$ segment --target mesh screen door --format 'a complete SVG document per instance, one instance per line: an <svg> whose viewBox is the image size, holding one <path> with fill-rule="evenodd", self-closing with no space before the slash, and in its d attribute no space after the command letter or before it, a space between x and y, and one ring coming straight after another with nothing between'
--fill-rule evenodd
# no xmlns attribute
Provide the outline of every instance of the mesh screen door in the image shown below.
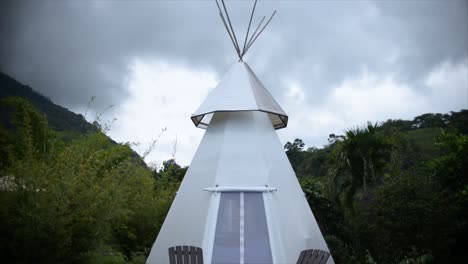
<svg viewBox="0 0 468 264"><path fill-rule="evenodd" d="M271 251L270 246L264 205L262 193L225 192L221 194L221 198L218 213L213 250L212 263L217 264L231 264L236 263L261 264L272 263Z"/></svg>

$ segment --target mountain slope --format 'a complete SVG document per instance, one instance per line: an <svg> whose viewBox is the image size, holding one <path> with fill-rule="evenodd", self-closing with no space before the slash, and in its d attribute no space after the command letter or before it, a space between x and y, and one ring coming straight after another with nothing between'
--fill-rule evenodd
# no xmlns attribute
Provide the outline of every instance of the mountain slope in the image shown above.
<svg viewBox="0 0 468 264"><path fill-rule="evenodd" d="M15 96L25 98L37 109L47 117L50 127L57 131L75 134L83 134L97 131L97 128L93 125L87 122L81 114L76 114L65 108L54 103L48 98L35 91L30 87L22 84L5 74L0 72L0 100L7 97ZM8 110L4 107L0 107L0 123L6 127L11 127L11 124L8 119L9 117Z"/></svg>

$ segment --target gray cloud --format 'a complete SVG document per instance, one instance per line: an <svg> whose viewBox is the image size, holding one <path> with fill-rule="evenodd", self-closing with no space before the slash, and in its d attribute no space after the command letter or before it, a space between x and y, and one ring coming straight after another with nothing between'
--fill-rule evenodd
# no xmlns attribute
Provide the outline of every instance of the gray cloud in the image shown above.
<svg viewBox="0 0 468 264"><path fill-rule="evenodd" d="M129 71L129 65L134 57L149 58L192 67L212 69L220 74L237 58L218 16L215 4L210 1L13 1L0 6L0 69L41 92L61 104L73 108L85 105L92 96L96 96L97 107L101 108L111 104L117 104L128 97L125 86ZM269 15L275 8L279 11L272 23L248 54L246 58L279 101L284 92L284 80L297 80L305 89L306 100L311 104L320 102L327 94L330 87L359 74L366 68L370 71L383 74L394 74L403 82L410 83L422 93L425 89L422 80L428 73L443 62L458 62L468 57L468 1L387 1L373 2L351 1L347 2L303 1L288 2L284 1L259 2L256 16ZM252 2L240 1L232 3L228 2L238 35L244 35Z"/></svg>
<svg viewBox="0 0 468 264"><path fill-rule="evenodd" d="M229 48L221 43L225 36L219 36L224 32L220 31L213 33L209 25L214 24L208 19L201 19L200 23L193 23L198 19L190 20L208 11L196 4L160 2L133 2L127 1L117 2L39 1L21 2L16 1L2 9L5 15L0 26L3 41L0 43L1 69L62 104L72 107L84 105L95 95L99 107L117 103L127 96L124 88L126 76L129 72L129 64L134 57L154 57L160 60L171 60L178 63L206 65L211 65L214 58L219 58L228 53L222 48L212 48L215 46Z"/></svg>
<svg viewBox="0 0 468 264"><path fill-rule="evenodd" d="M441 2L419 1L402 2L398 1L364 2L349 2L311 2L300 5L283 4L279 9L284 14L270 32L280 35L278 39L282 42L278 50L286 56L272 56L272 69L277 69L277 73L271 76L285 76L298 79L305 86L307 99L311 103L319 102L332 85L341 83L344 79L354 77L364 69L381 74L395 74L397 78L410 83L416 87L423 88L420 80L443 61L458 62L467 58L468 39L468 1L449 1ZM264 76L270 76L269 71Z"/></svg>

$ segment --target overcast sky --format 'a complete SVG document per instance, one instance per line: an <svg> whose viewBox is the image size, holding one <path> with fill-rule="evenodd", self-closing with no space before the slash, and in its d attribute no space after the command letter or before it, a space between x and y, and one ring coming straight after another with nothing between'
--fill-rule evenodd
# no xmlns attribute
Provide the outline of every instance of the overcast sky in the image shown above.
<svg viewBox="0 0 468 264"><path fill-rule="evenodd" d="M62 106L83 114L92 122L100 112L102 122L112 122L108 135L120 142L140 142L134 148L142 154L152 140L158 140L155 151L146 158L147 162L159 163L174 156L180 164L189 165L204 131L194 127L189 117L237 58L220 18L214 1L48 1L44 0L0 2L0 70L33 88ZM245 59L289 116L289 126L277 131L283 143L300 137L310 146L323 147L330 133L342 133L344 129L363 124L367 121L383 121L387 119L411 119L423 113L456 111L468 107L468 0L426 1L259 1L257 6L255 24L265 15L278 11L270 25L250 50ZM237 34L244 37L253 1L226 1Z"/></svg>

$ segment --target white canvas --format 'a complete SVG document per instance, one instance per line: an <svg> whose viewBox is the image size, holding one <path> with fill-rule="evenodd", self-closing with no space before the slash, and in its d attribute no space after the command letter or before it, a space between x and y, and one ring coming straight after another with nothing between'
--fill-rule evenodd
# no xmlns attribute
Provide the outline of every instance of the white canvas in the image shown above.
<svg viewBox="0 0 468 264"><path fill-rule="evenodd" d="M168 263L168 248L175 245L191 245L203 248L205 263L210 263L212 251L220 195L216 192L204 190L208 188L214 190L229 187L233 190L248 190L254 187L263 194L273 263L295 263L301 251L310 248L321 249L329 252L321 233L276 133L266 113L255 111L250 112L223 112L215 114L204 136L167 216L149 257L147 263ZM334 263L331 257L328 263Z"/></svg>
<svg viewBox="0 0 468 264"><path fill-rule="evenodd" d="M268 113L271 121L275 129L283 128L287 126L288 118L284 111L249 67L247 63L243 62L236 62L224 76L217 86L210 92L205 100L192 116L192 120L197 127L206 128L210 122L211 113L223 111L229 112L236 111L262 111Z"/></svg>
<svg viewBox="0 0 468 264"><path fill-rule="evenodd" d="M197 126L204 125L207 129L185 176L147 260L151 264L169 264L168 247L180 245L188 245L203 248L205 263L258 263L296 263L301 251L308 249L319 249L329 252L323 237L275 130L287 124L287 116L245 62L237 62L191 118ZM327 263L334 263L331 256Z"/></svg>

